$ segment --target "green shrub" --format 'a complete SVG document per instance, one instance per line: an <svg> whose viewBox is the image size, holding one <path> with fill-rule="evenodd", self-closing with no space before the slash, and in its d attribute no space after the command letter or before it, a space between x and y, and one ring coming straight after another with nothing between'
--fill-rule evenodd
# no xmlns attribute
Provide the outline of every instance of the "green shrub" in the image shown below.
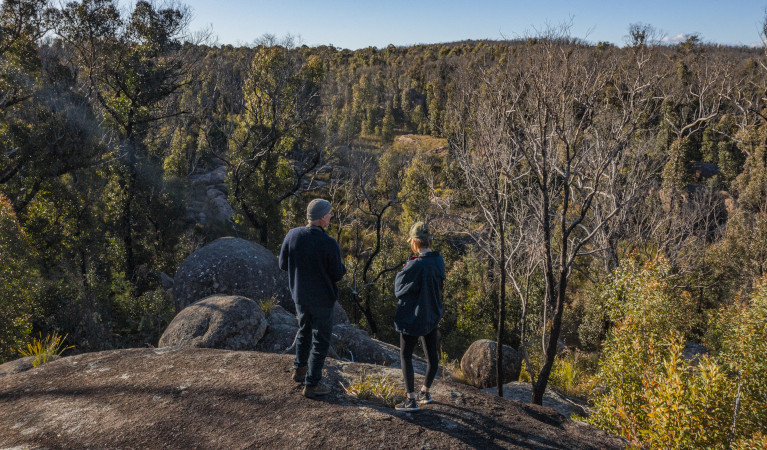
<svg viewBox="0 0 767 450"><path fill-rule="evenodd" d="M753 439L761 431L767 430L767 276L757 283L751 300L720 309L713 317L709 342L716 359L732 383L732 397L740 393L738 409L734 430L735 437L739 439ZM733 410L731 418L736 415Z"/></svg>
<svg viewBox="0 0 767 450"><path fill-rule="evenodd" d="M611 318L614 324L603 349L595 384L602 393L594 396L594 414L588 419L591 423L610 432L621 435L643 448L695 448L740 446L744 448L763 439L759 433L764 430L767 418L764 406L767 402L765 385L767 368L767 289L761 289L750 304L724 309L715 318L716 339L720 349L713 357L705 355L695 365L683 358L684 334L690 322L683 316L690 311L690 297L684 292L675 292L667 279L668 267L664 260L660 259L640 267L635 263L629 263L617 272L615 281L605 288L606 295L614 299ZM740 405L736 416L735 411L736 402Z"/></svg>
<svg viewBox="0 0 767 450"><path fill-rule="evenodd" d="M591 378L594 374L594 370L593 357L583 353L575 351L567 351L559 354L555 359L549 382L551 386L566 395L584 398L588 395L591 384ZM529 381L529 375L525 372L526 376Z"/></svg>

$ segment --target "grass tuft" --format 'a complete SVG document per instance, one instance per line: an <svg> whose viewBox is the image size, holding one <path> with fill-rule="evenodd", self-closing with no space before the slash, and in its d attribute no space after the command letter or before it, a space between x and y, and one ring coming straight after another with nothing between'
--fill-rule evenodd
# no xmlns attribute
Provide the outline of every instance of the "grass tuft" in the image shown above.
<svg viewBox="0 0 767 450"><path fill-rule="evenodd" d="M359 375L358 379L352 382L348 387L344 387L345 391L350 395L362 400L375 399L382 401L386 406L393 407L406 396L404 390L398 389L395 383L388 376L376 375L370 375L364 372Z"/></svg>
<svg viewBox="0 0 767 450"><path fill-rule="evenodd" d="M40 334L38 338L33 338L33 342L27 345L27 349L18 349L19 353L25 356L36 356L32 363L34 368L49 361L55 356L60 356L66 350L74 347L74 345L64 347L64 341L68 335L61 336L54 332L52 335L48 335L44 340Z"/></svg>
<svg viewBox="0 0 767 450"><path fill-rule="evenodd" d="M550 378L551 385L561 392L566 395L583 398L587 397L591 387L591 375L593 375L594 357L590 355L585 355L578 352L565 352L557 356Z"/></svg>
<svg viewBox="0 0 767 450"><path fill-rule="evenodd" d="M268 316L274 311L274 309L279 303L274 297L270 297L272 298L261 300L259 303L260 307L264 313Z"/></svg>

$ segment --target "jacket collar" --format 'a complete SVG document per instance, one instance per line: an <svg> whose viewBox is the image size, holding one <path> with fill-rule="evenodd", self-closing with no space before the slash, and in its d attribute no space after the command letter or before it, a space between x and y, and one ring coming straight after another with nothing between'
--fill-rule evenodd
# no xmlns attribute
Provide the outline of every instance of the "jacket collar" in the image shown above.
<svg viewBox="0 0 767 450"><path fill-rule="evenodd" d="M413 259L423 258L434 257L439 256L439 252L438 252L434 250L430 250L430 251L420 254L416 256L412 256L408 259L411 260L415 260Z"/></svg>

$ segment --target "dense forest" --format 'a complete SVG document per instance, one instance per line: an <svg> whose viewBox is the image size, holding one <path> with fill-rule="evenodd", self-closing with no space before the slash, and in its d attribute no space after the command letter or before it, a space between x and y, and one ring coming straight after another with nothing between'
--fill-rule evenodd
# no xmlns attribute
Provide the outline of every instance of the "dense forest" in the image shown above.
<svg viewBox="0 0 767 450"><path fill-rule="evenodd" d="M339 240L348 270L339 299L354 323L381 340L395 342L393 278L408 253L406 231L415 220L429 221L446 262L445 315L441 323L443 362L455 361L476 338L499 340L525 354L522 378L533 383L533 401L540 403L547 385L590 399L592 423L648 448L705 446L752 448L767 446L767 55L763 48L713 46L693 36L676 45L661 45L651 25L631 25L624 47L573 39L563 26L526 39L360 49L299 46L289 37L264 36L252 46L211 45L205 34L188 30L189 10L139 1L126 12L113 0L81 0L58 6L46 0L4 0L0 14L0 362L11 359L35 336L66 335L75 352L153 345L177 311L164 281L192 251L222 236L242 236L276 252L287 229L303 223L306 204L315 197L331 198L336 212L328 232ZM223 215L201 210L206 193L196 180L215 171L225 173ZM707 352L690 363L685 349L703 345Z"/></svg>

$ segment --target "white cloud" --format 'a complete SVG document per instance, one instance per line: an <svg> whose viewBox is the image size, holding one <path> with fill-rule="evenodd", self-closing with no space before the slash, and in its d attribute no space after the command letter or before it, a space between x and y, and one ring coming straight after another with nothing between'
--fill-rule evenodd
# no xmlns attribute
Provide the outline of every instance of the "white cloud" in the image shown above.
<svg viewBox="0 0 767 450"><path fill-rule="evenodd" d="M673 36L666 35L660 40L664 43L677 43L682 42L688 39L689 35L682 33L679 34L675 36Z"/></svg>

